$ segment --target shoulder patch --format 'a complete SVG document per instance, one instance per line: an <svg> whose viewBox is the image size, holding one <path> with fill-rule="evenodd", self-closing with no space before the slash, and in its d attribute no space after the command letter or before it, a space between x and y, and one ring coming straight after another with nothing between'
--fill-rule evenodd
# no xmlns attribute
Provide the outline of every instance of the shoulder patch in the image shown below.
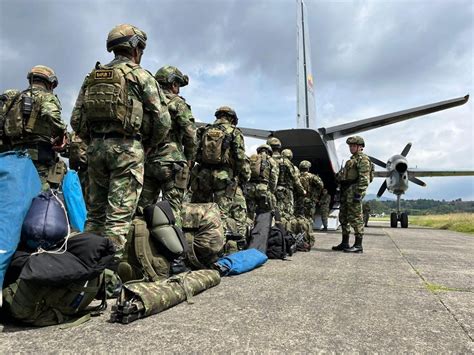
<svg viewBox="0 0 474 355"><path fill-rule="evenodd" d="M96 70L94 74L96 80L102 80L113 79L113 75L114 71L111 69L98 69L100 70Z"/></svg>

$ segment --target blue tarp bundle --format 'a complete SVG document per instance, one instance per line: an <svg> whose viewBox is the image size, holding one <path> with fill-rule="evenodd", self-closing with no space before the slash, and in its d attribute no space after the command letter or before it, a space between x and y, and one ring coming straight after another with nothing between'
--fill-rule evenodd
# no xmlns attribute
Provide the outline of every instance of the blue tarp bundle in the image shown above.
<svg viewBox="0 0 474 355"><path fill-rule="evenodd" d="M87 216L87 212L79 178L77 172L73 170L69 170L65 176L62 185L63 194L67 210L69 221L72 227L81 232L83 232Z"/></svg>
<svg viewBox="0 0 474 355"><path fill-rule="evenodd" d="M3 287L3 283L6 270L15 251L19 242L20 238L23 221L30 207L33 198L37 196L41 190L41 182L36 169L28 155L22 152L7 152L0 154L0 287Z"/></svg>
<svg viewBox="0 0 474 355"><path fill-rule="evenodd" d="M221 267L221 270L227 270L222 274L227 275L236 275L244 273L252 270L264 264L269 258L263 253L256 249L248 249L240 251L219 259L216 263Z"/></svg>

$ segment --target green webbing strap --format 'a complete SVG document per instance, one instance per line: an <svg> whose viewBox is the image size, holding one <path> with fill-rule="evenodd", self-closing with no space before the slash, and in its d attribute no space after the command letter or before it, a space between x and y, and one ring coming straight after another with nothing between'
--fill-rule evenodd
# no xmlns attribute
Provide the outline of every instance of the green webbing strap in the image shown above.
<svg viewBox="0 0 474 355"><path fill-rule="evenodd" d="M82 324L90 320L91 318L91 314L89 313L81 317L75 319L68 322L62 323L64 324L59 325L59 329L68 329Z"/></svg>
<svg viewBox="0 0 474 355"><path fill-rule="evenodd" d="M148 252L150 251L149 242L149 233L145 222L140 220L141 221L133 222L134 228L134 243L136 256L140 264L144 271L146 277L151 281L157 281L161 279L156 273L153 267L149 258Z"/></svg>
<svg viewBox="0 0 474 355"><path fill-rule="evenodd" d="M173 276L169 278L169 282L175 282L182 287L185 293L186 298L186 302L189 304L193 304L195 302L191 300L193 296L186 284L186 279L191 272L191 271L186 272L186 273Z"/></svg>

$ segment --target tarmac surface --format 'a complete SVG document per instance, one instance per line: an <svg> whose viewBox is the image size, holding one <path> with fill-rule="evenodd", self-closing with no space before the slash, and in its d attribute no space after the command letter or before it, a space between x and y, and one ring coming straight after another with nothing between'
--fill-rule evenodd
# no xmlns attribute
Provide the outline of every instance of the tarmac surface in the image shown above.
<svg viewBox="0 0 474 355"><path fill-rule="evenodd" d="M316 246L310 253L298 253L286 261L270 260L264 266L247 274L223 278L221 284L193 298L194 304L181 304L162 313L124 325L109 322L111 299L106 313L74 328L61 329L57 327L37 328L22 328L11 325L0 325L0 353L25 352L119 352L197 352L201 353L232 352L361 352L474 353L474 236L460 233L411 226L407 229L393 229L380 222L371 222L366 231L363 254L349 254L331 251L331 246L340 243L340 232L317 233Z"/></svg>

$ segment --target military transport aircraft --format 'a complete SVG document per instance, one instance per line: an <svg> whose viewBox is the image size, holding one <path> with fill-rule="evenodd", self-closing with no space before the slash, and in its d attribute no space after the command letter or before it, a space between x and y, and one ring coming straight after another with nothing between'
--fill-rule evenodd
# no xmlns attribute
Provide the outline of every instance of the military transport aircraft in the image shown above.
<svg viewBox="0 0 474 355"><path fill-rule="evenodd" d="M247 128L241 128L244 135L255 138L266 139L270 136L274 136L280 139L284 148L290 148L293 152L295 165L304 160L312 162L312 172L320 176L329 192L333 196L331 208L337 208L338 195L336 175L340 167L337 157L334 140L340 138L436 112L465 104L469 100L469 95L378 116L359 120L335 126L316 128L316 111L310 53L310 44L306 8L303 0L296 0L297 16L297 129L267 130ZM337 223L331 227L337 228Z"/></svg>
<svg viewBox="0 0 474 355"><path fill-rule="evenodd" d="M385 163L374 157L370 156L371 161L375 164L387 170L385 171L375 171L375 176L385 178L376 196L381 197L386 189L397 196L397 211L390 214L390 224L392 228L396 228L399 220L402 228L408 228L408 214L400 211L400 201L401 195L407 191L408 187L408 182L410 181L420 186L426 186L426 183L416 177L431 176L474 176L474 171L450 170L430 170L408 169L408 162L406 157L411 148L412 144L408 143L404 148L400 154L394 155Z"/></svg>

